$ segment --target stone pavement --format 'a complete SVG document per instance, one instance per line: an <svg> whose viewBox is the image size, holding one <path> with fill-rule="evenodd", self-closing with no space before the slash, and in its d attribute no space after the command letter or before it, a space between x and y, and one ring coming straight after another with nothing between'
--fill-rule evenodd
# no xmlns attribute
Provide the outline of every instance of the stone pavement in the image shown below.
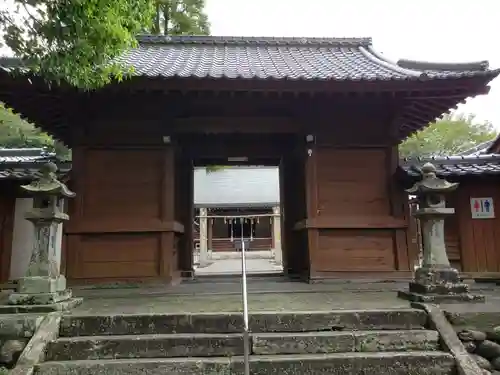
<svg viewBox="0 0 500 375"><path fill-rule="evenodd" d="M211 250L209 257L211 260L228 259L241 259L241 252L231 251L220 251L216 252ZM271 250L264 250L262 251L251 251L245 252L245 256L247 260L250 259L272 259L273 257Z"/></svg>
<svg viewBox="0 0 500 375"><path fill-rule="evenodd" d="M84 303L74 311L76 313L107 313L111 314L154 313L226 312L242 310L241 281L239 277L201 277L197 280L171 287L161 286L139 287L124 289L75 289L73 293L84 298ZM409 303L397 298L396 290L403 285L380 282L357 282L347 283L343 281L337 283L311 284L290 281L283 277L255 277L248 280L248 298L250 311L324 311L348 309L379 309L409 307Z"/></svg>
<svg viewBox="0 0 500 375"><path fill-rule="evenodd" d="M74 295L84 297L84 303L75 309L75 313L131 314L136 313L185 313L242 311L241 284L239 278L215 278L207 277L191 282L186 282L176 286L155 285L108 288L74 288ZM409 303L397 298L397 291L407 286L407 282L355 281L349 282L343 281L319 284L310 284L290 281L282 277L255 277L248 280L248 298L250 311L317 311L400 308L409 307ZM500 313L500 288L492 285L473 284L472 290L486 295L488 302L481 304L464 304L442 305L445 310L460 312L473 312L488 311Z"/></svg>
<svg viewBox="0 0 500 375"><path fill-rule="evenodd" d="M198 275L233 274L241 274L241 258L228 258L213 260L209 266L205 267L196 268L195 273ZM246 259L246 268L248 274L267 273L281 273L283 269L282 267L275 264L272 259L255 257Z"/></svg>
<svg viewBox="0 0 500 375"><path fill-rule="evenodd" d="M82 305L71 311L76 314L123 314L152 313L186 313L209 312L237 312L242 311L242 299L240 295L232 294L231 295L161 296L132 296L128 298L87 298ZM410 305L405 301L397 299L394 293L386 292L344 293L315 292L311 293L283 293L249 294L248 299L250 312L265 311L275 312L280 311L320 311L366 309L406 308Z"/></svg>

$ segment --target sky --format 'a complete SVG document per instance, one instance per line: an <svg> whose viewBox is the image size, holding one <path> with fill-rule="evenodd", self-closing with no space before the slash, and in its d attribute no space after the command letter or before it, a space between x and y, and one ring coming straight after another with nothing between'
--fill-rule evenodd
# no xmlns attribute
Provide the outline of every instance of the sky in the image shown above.
<svg viewBox="0 0 500 375"><path fill-rule="evenodd" d="M206 0L206 8L213 35L252 36L341 37L372 37L374 48L394 61L400 58L439 62L466 62L482 60L489 60L491 68L500 68L500 44L498 39L500 18L500 6L492 0L421 0L415 1L375 0ZM500 77L491 83L491 90L488 95L469 100L466 104L459 107L460 112L476 114L478 120L490 120L500 131Z"/></svg>
<svg viewBox="0 0 500 375"><path fill-rule="evenodd" d="M483 60L489 60L491 68L500 68L500 47L496 36L500 19L500 6L492 0L420 0L416 1L376 0L206 0L206 8L213 35L238 36L269 36L324 37L372 37L374 48L394 61L400 58L439 62L465 62ZM490 120L500 131L500 77L491 84L490 94L470 100L459 108L460 112L475 114L479 120ZM6 7L13 0L0 0Z"/></svg>

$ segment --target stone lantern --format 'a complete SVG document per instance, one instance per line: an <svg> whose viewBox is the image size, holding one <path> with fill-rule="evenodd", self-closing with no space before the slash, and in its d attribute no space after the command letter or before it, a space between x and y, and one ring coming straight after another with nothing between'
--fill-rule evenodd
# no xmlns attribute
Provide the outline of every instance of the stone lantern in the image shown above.
<svg viewBox="0 0 500 375"><path fill-rule="evenodd" d="M60 228L60 224L70 218L62 209L64 199L74 197L75 193L69 190L65 184L59 181L56 176L57 166L50 162L41 167L41 176L28 185L21 186L21 188L33 197L33 208L25 214L25 218L34 224L34 241L29 264L26 274L17 281L16 291L9 296L9 305L50 305L69 300L72 296L71 290L66 288L66 279L60 272L61 248L61 242L57 232Z"/></svg>
<svg viewBox="0 0 500 375"><path fill-rule="evenodd" d="M444 230L444 219L448 216L454 214L454 209L446 207L446 194L457 189L459 183L451 183L437 176L435 166L427 162L421 169L422 179L406 192L417 196L419 208L413 215L420 220L421 226L423 260L422 264L415 272L414 280L410 283L408 291L400 291L398 295L402 298L417 302L440 302L444 303L453 302L484 302L484 297L469 294L469 286L460 280L458 271L451 267L446 250Z"/></svg>

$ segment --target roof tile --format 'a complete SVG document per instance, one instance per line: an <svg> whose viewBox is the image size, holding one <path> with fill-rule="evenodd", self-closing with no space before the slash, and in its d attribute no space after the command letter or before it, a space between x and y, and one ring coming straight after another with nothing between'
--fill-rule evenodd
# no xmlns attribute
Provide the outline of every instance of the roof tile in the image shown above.
<svg viewBox="0 0 500 375"><path fill-rule="evenodd" d="M419 177L418 168L421 168L426 162L430 162L436 166L438 175L442 177L457 177L469 175L500 175L500 154L481 154L479 155L471 155L457 156L441 157L421 158L405 159L401 161L400 168L412 177Z"/></svg>
<svg viewBox="0 0 500 375"><path fill-rule="evenodd" d="M490 70L487 61L464 63L436 63L405 60L391 61L373 49L371 38L300 38L197 36L162 36L142 35L137 37L139 46L119 56L115 61L133 68L136 76L171 78L249 79L347 81L373 81L447 79L478 76L484 76L491 79L499 74L500 70ZM9 71L23 66L18 59L0 58L0 69Z"/></svg>
<svg viewBox="0 0 500 375"><path fill-rule="evenodd" d="M138 76L171 78L176 77L243 79L308 80L361 81L459 78L479 75L496 74L489 70L486 62L459 64L441 64L407 61L391 62L371 48L371 38L277 38L193 36L140 36L138 47L122 55L117 61L133 68Z"/></svg>
<svg viewBox="0 0 500 375"><path fill-rule="evenodd" d="M54 153L50 153L43 149L39 148L26 148L24 149L0 149L0 180L30 180L37 177L40 177L40 168L45 162L53 161L57 163L62 174L66 174L71 168L71 163L61 163Z"/></svg>

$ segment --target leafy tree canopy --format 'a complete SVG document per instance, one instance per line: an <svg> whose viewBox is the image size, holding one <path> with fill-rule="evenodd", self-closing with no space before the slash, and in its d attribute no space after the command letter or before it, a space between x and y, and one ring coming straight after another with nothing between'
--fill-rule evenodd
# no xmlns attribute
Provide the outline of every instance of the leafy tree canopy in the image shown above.
<svg viewBox="0 0 500 375"><path fill-rule="evenodd" d="M205 4L205 0L159 0L156 4L156 8L154 22L151 31L153 34L176 35L208 35L210 31L207 15L203 12Z"/></svg>
<svg viewBox="0 0 500 375"><path fill-rule="evenodd" d="M124 51L136 45L135 35L146 32L170 34L208 34L209 28L207 17L203 12L204 0L9 0L6 5L0 6L0 28L5 44L35 72L43 76L46 80L58 82L65 81L74 86L86 89L99 88L115 79L120 80L132 71L126 67L110 62Z"/></svg>
<svg viewBox="0 0 500 375"><path fill-rule="evenodd" d="M474 115L468 115L460 114L458 115L446 115L429 126L411 136L401 144L399 149L401 157L416 157L445 156L454 155L472 148L482 143L495 138L498 133L491 122L480 122L476 120Z"/></svg>
<svg viewBox="0 0 500 375"><path fill-rule="evenodd" d="M140 33L150 33L168 35L209 35L209 24L204 10L205 0L6 0L0 8L0 39L11 49L15 56L26 62L28 68L44 77L47 81L66 82L79 88L90 89L99 88L115 79L119 80L133 71L125 67L109 62L124 51L136 45L135 36ZM0 147L45 147L53 150L63 157L70 156L69 150L36 127L22 119L0 103Z"/></svg>
<svg viewBox="0 0 500 375"><path fill-rule="evenodd" d="M45 148L56 153L59 156L64 159L70 158L70 152L65 146L53 140L50 136L31 124L23 120L16 114L2 104L0 102L0 147L11 148Z"/></svg>

